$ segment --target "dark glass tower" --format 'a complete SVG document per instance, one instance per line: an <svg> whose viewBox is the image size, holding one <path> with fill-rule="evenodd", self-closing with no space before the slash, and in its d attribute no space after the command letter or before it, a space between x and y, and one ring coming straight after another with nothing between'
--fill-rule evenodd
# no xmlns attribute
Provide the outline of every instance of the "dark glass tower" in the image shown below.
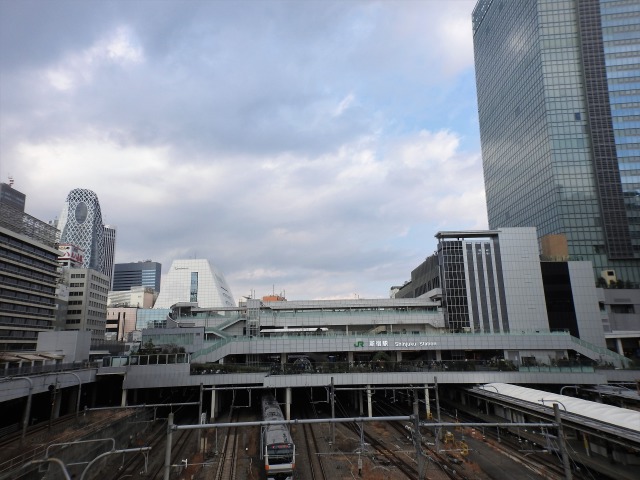
<svg viewBox="0 0 640 480"><path fill-rule="evenodd" d="M566 235L570 258L593 261L596 278L605 270L614 270L618 279L640 284L640 2L632 0L479 0L473 13L473 27L478 104L489 228L535 226L539 236L562 234Z"/></svg>
<svg viewBox="0 0 640 480"><path fill-rule="evenodd" d="M112 291L127 291L134 287L140 286L153 288L155 292L160 292L161 276L161 264L157 262L147 261L138 262L115 264Z"/></svg>

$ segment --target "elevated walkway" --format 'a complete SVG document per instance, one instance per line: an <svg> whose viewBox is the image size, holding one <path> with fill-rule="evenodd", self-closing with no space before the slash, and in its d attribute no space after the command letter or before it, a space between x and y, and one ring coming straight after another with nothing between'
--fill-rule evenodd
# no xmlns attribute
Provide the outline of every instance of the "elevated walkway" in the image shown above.
<svg viewBox="0 0 640 480"><path fill-rule="evenodd" d="M228 337L216 341L197 352L193 353L191 359L200 363L213 363L221 360L228 355L248 354L252 355L282 353L313 352L317 353L346 352L372 352L466 350L481 350L486 349L544 351L574 350L584 357L604 364L608 362L617 367L625 368L630 364L630 360L608 349L594 345L574 337L564 332L551 333L497 334L449 334L427 335L326 334L310 335L284 335L276 337Z"/></svg>
<svg viewBox="0 0 640 480"><path fill-rule="evenodd" d="M246 317L234 317L230 319L214 326L208 326L210 325L205 326L205 332L212 332L222 339L227 339L231 337L228 333L224 331L226 329L232 326L241 321L246 321Z"/></svg>
<svg viewBox="0 0 640 480"><path fill-rule="evenodd" d="M597 346L576 337L570 336L573 346L572 348L577 352L593 360L610 362L617 367L627 367L631 364L631 360L617 353L606 348Z"/></svg>
<svg viewBox="0 0 640 480"><path fill-rule="evenodd" d="M335 385L358 386L364 388L368 385L384 385L405 388L416 385L433 384L437 376L438 384L451 384L466 385L491 382L530 384L549 384L564 385L568 383L588 385L606 384L606 378L600 371L573 372L569 373L502 371L450 371L446 370L400 371L355 371L347 373L317 371L306 373L273 374L267 369L243 372L239 371L226 373L222 364L220 370L209 370L200 374L191 374L190 364L131 366L127 367L123 383L123 389L182 387L197 387L201 384L222 387L228 386L260 388L292 388L325 387L331 384L332 378ZM100 371L109 369L105 367Z"/></svg>

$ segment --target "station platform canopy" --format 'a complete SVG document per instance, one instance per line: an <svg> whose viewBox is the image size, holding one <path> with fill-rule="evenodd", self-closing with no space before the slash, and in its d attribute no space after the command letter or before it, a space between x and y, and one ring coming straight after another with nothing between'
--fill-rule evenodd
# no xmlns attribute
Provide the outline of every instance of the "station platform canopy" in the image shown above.
<svg viewBox="0 0 640 480"><path fill-rule="evenodd" d="M488 393L496 393L536 405L553 409L553 404L558 403L561 411L580 416L593 421L604 423L627 430L632 430L640 435L640 412L633 410L559 394L503 383L491 383L478 387Z"/></svg>

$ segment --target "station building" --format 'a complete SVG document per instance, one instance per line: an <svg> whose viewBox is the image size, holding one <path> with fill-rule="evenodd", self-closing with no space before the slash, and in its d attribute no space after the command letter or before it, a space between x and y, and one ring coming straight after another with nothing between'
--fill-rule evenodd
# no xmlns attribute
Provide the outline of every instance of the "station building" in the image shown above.
<svg viewBox="0 0 640 480"><path fill-rule="evenodd" d="M440 392L440 398L472 405L487 405L471 389L480 384L526 385L558 392L563 385L576 385L599 392L602 385L635 381L638 372L629 368L631 360L606 348L599 302L590 267L582 262L564 262L545 279L533 229L504 229L487 231L437 233L438 250L403 288L396 289L396 298L328 300L286 300L282 298L248 299L239 305L222 301L212 306L200 303L208 298L203 291L215 283L202 281L205 271L179 264L171 283L166 307L136 310L136 329L141 331L143 350L128 356L108 356L78 379L67 378L61 388L71 389L92 382L91 390L103 392L106 404L135 405L158 403L165 395L200 397L203 415L213 420L228 406L250 406L265 390L275 394L283 405L284 417L291 418L291 405L309 397L326 399L330 387L363 416L373 416L375 403L388 393L395 396L408 391L428 409L434 399L428 391ZM625 448L613 442L623 427L617 425L608 438L591 441L596 449L611 439L616 456ZM0 401L17 401L27 395L29 384L0 395ZM47 396L48 376L33 382L31 394ZM634 432L632 449L639 450L640 440ZM415 293L400 299L402 289ZM637 453L624 458L635 462ZM494 406L486 408L488 413L499 410Z"/></svg>
<svg viewBox="0 0 640 480"><path fill-rule="evenodd" d="M435 235L438 240L437 251L411 272L411 280L395 290L393 295L397 298L423 297L441 300L447 329L452 332L489 333L536 331L565 331L600 348L606 347L603 331L597 292L593 281L590 262L578 261L541 261L535 228L505 228L496 230L439 232Z"/></svg>
<svg viewBox="0 0 640 480"><path fill-rule="evenodd" d="M169 307L168 322L164 325L173 329L199 329L202 333L202 349L191 349L191 364L287 364L304 357L317 364L343 362L350 367L375 361L429 365L434 362L451 361L495 363L502 362L510 368L549 367L570 361L592 364L625 366L630 360L606 348L598 299L589 262L556 262L546 267L540 262L535 228L508 228L490 231L438 232L438 251L412 272L412 280L395 291L395 298L338 300L272 301L249 300L239 307L231 306L202 307L198 302L178 302ZM157 329L145 331L142 325L143 340L159 345L167 342L167 333ZM188 290L190 275L183 275L181 290Z"/></svg>

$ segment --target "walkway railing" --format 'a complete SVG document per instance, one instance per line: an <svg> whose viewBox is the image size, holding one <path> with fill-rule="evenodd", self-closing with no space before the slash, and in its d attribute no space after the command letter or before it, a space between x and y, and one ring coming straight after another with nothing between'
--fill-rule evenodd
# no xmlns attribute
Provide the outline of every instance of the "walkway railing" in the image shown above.
<svg viewBox="0 0 640 480"><path fill-rule="evenodd" d="M277 375L343 373L396 373L400 372L417 373L440 372L536 372L567 373L571 372L594 373L594 365L582 364L576 361L562 360L559 365L550 366L544 365L520 365L508 360L459 360L426 362L420 361L404 361L400 362L386 361L354 362L312 362L306 358L285 364L271 363L247 364L214 363L204 364L191 364L190 371L191 375L216 374L249 373L268 372L270 376Z"/></svg>
<svg viewBox="0 0 640 480"><path fill-rule="evenodd" d="M28 376L74 370L82 370L90 368L97 368L102 364L99 362L76 362L72 363L65 363L30 366L24 366L0 370L0 376L12 377L15 376Z"/></svg>
<svg viewBox="0 0 640 480"><path fill-rule="evenodd" d="M185 353L176 353L172 354L161 353L157 354L136 355L126 356L120 356L104 357L102 360L102 367L119 367L133 365L158 365L181 364L189 363L189 354Z"/></svg>
<svg viewBox="0 0 640 480"><path fill-rule="evenodd" d="M597 346L576 337L571 337L572 342L581 346L602 356L608 357L618 363L622 367L628 367L631 363L630 359L618 353L603 347Z"/></svg>
<svg viewBox="0 0 640 480"><path fill-rule="evenodd" d="M210 345L198 351L191 354L191 359L193 360L201 356L206 355L211 352L212 352L221 347L232 341L236 341L239 339L235 337L230 337L222 339L216 341Z"/></svg>

